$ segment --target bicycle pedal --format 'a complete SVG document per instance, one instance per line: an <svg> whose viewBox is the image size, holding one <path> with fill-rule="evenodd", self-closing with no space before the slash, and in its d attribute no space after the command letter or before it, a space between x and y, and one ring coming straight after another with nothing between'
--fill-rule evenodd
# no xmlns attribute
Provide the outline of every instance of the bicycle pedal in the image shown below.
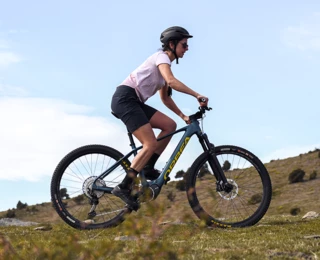
<svg viewBox="0 0 320 260"><path fill-rule="evenodd" d="M130 210L137 211L138 211L138 210L140 207L140 203L135 204L137 205L131 205L127 204L124 206Z"/></svg>
<svg viewBox="0 0 320 260"><path fill-rule="evenodd" d="M96 211L92 210L94 211L90 211L88 214L89 219L90 218L94 218L97 214Z"/></svg>

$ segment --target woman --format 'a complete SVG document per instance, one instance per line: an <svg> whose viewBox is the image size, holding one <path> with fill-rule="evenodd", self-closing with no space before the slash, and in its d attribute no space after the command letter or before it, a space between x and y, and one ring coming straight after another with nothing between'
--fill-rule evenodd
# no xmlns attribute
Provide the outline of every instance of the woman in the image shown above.
<svg viewBox="0 0 320 260"><path fill-rule="evenodd" d="M178 59L183 57L188 48L188 39L193 37L187 30L181 27L175 26L167 29L161 33L160 40L162 43L162 49L152 55L141 65L130 74L116 90L113 96L111 107L113 112L122 120L129 130L141 143L143 147L132 162L131 167L123 181L113 189L112 193L116 196L120 197L131 208L136 210L139 206L137 202L131 195L131 188L134 180L140 171L144 170L145 177L150 180L156 179L160 173L153 168L157 160L166 147L170 140L170 137L158 142L157 141L152 128L160 129L161 131L157 138L161 137L168 134L176 129L176 123L170 118L159 111L145 104L146 100L152 96L158 91L162 101L167 107L179 116L188 124L190 119L177 107L171 97L171 89L188 94L194 97L198 100L202 99L206 101L199 104L206 107L208 98L194 91L175 78L171 70L171 62L175 60L178 65Z"/></svg>

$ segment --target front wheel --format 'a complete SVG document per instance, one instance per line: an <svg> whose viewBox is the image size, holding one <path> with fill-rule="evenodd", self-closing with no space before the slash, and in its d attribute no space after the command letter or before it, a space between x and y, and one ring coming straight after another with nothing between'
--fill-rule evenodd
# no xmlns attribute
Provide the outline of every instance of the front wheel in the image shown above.
<svg viewBox="0 0 320 260"><path fill-rule="evenodd" d="M82 229L88 229L105 228L115 226L123 221L125 215L131 212L125 205L123 201L117 197L111 194L111 190L122 181L126 174L127 169L130 167L130 162L126 159L122 159L119 166L103 179L98 178L101 174L123 157L121 153L114 149L106 146L98 145L87 145L74 150L64 157L55 169L51 183L51 196L53 205L58 214L66 223L75 228ZM95 190L92 188L95 181L96 186L105 188L106 191Z"/></svg>
<svg viewBox="0 0 320 260"><path fill-rule="evenodd" d="M271 181L268 173L262 162L254 155L250 152L240 147L227 145L215 147L215 154L221 166L228 181L232 186L232 191L228 192L222 191L217 191L216 179L208 163L208 152L205 152L197 158L189 170L186 184L187 188L187 194L190 205L196 215L210 226L225 227L242 227L251 226L257 223L265 214L271 201L272 189Z"/></svg>

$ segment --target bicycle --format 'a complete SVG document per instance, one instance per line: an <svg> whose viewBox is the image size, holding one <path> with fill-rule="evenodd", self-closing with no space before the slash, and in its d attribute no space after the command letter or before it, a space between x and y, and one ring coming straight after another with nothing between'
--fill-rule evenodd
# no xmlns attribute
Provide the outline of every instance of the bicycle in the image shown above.
<svg viewBox="0 0 320 260"><path fill-rule="evenodd" d="M163 186L170 180L169 176L192 136L196 135L203 149L203 153L199 155L187 172L186 181L187 198L194 213L209 226L214 226L223 228L234 227L245 227L255 225L267 212L271 200L272 188L270 177L263 163L252 153L245 149L232 145L214 146L203 131L203 123L200 128L200 123L204 119L206 111L212 110L207 107L199 107L199 111L189 117L191 123L157 140L158 141L181 132L185 132L158 178L152 181L147 181L142 170L140 174L140 188L136 194L137 199L142 199L146 193L150 194L148 200L155 200L160 193ZM51 197L53 205L59 216L71 227L79 229L92 229L113 227L119 225L132 210L120 199L111 193L112 189L121 182L130 166L129 156L135 156L142 146L136 147L132 134L128 132L131 150L128 154L124 155L115 149L104 145L91 145L83 146L72 151L63 158L55 169L51 182Z"/></svg>

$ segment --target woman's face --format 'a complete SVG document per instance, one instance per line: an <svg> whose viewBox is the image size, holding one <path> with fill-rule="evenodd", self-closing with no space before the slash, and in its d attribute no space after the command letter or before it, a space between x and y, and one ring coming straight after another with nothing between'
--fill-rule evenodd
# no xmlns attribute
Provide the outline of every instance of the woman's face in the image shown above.
<svg viewBox="0 0 320 260"><path fill-rule="evenodd" d="M178 58L182 58L183 57L185 52L188 50L188 46L187 41L188 43L188 38L185 38L181 40L177 43L176 50L176 56L177 54Z"/></svg>

